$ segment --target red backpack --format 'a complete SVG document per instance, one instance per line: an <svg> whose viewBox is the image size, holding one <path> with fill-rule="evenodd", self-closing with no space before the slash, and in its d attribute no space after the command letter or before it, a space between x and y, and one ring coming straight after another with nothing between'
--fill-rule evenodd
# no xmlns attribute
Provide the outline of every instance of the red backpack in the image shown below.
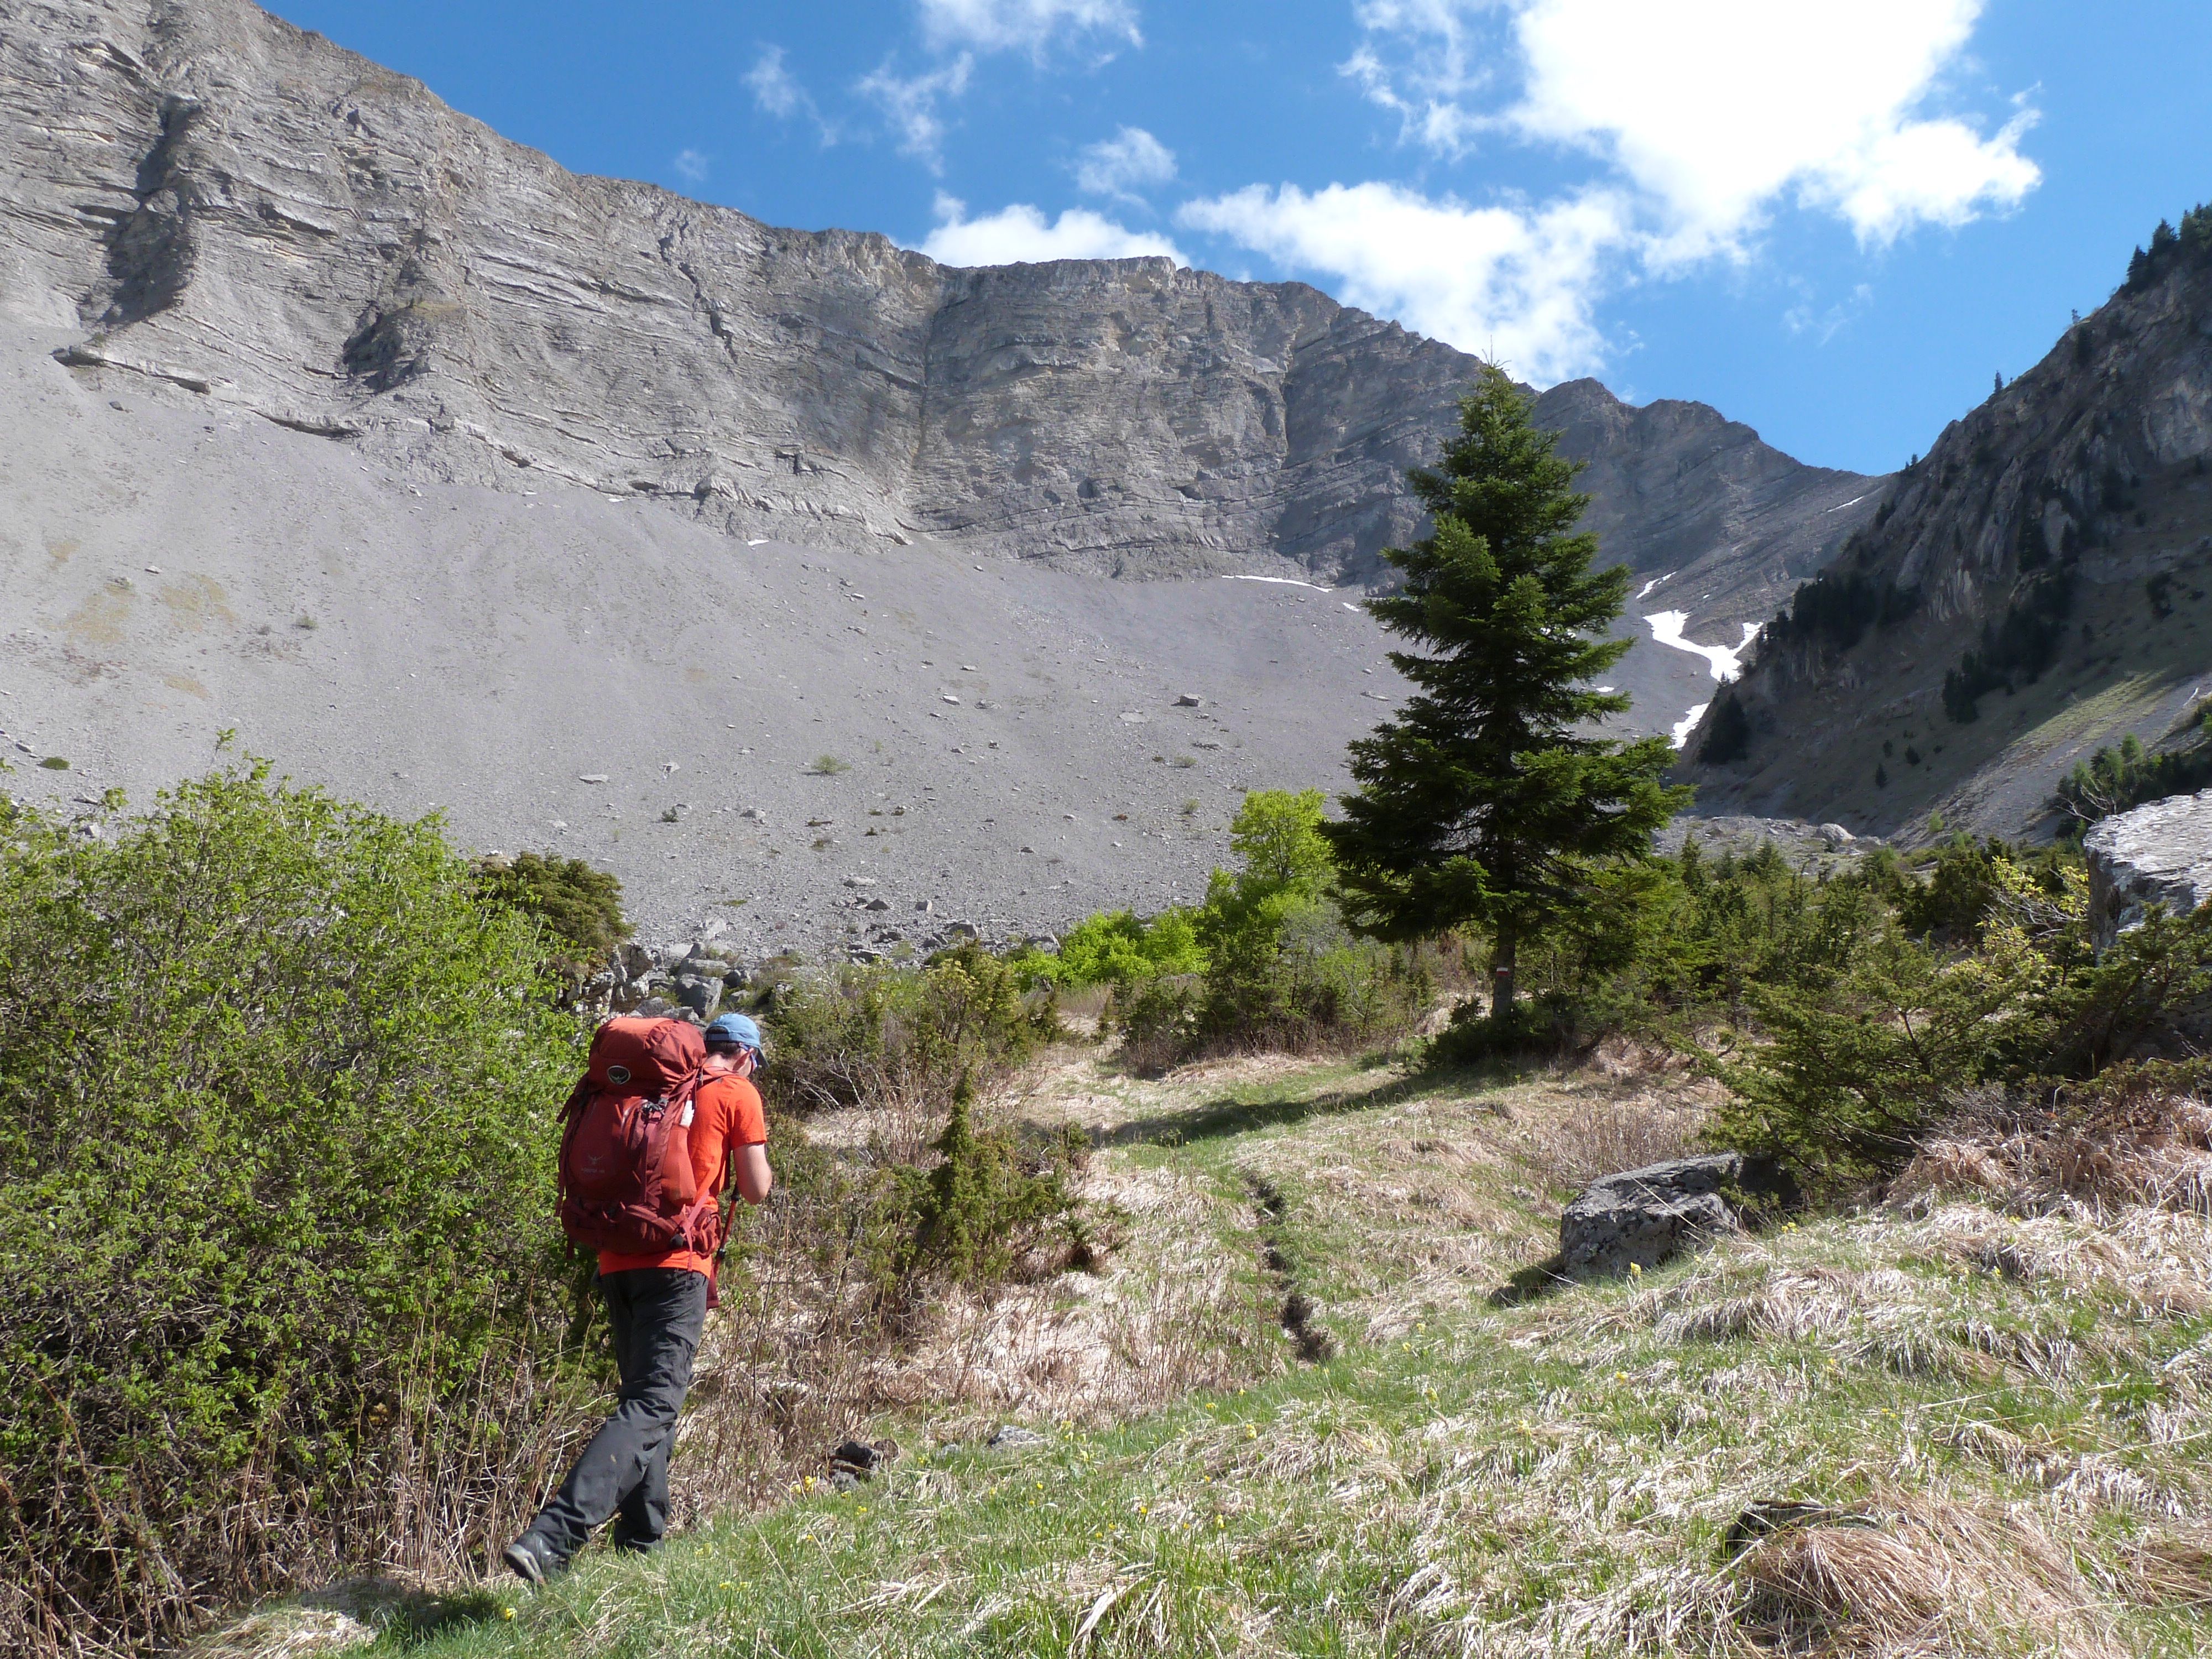
<svg viewBox="0 0 2212 1659"><path fill-rule="evenodd" d="M580 1247L623 1255L654 1255L684 1248L710 1256L720 1244L721 1220L715 1196L698 1191L687 1134L705 1054L703 1036L687 1022L664 1018L612 1018L601 1024L592 1038L586 1072L567 1102L559 1164L560 1221L568 1237Z"/></svg>

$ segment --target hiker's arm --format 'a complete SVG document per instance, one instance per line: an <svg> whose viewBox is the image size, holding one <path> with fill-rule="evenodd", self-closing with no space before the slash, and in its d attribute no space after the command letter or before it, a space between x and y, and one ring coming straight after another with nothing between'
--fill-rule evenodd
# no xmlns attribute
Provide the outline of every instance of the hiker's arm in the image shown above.
<svg viewBox="0 0 2212 1659"><path fill-rule="evenodd" d="M774 1176L763 1145L740 1145L735 1150L735 1176L738 1193L747 1203L757 1206L765 1200L773 1188Z"/></svg>

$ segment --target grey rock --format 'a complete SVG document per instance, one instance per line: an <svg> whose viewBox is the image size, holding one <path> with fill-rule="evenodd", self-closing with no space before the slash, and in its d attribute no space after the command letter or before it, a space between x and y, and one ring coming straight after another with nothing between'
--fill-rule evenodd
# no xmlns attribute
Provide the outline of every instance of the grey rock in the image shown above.
<svg viewBox="0 0 2212 1659"><path fill-rule="evenodd" d="M1202 706L1202 699L1196 695L1186 693L1178 696L1175 700L1175 707L1196 708Z"/></svg>
<svg viewBox="0 0 2212 1659"><path fill-rule="evenodd" d="M890 1461L890 1455L884 1449L893 1443L886 1441L880 1445L848 1439L839 1445L830 1455L830 1461L833 1468L845 1467L865 1479Z"/></svg>
<svg viewBox="0 0 2212 1659"><path fill-rule="evenodd" d="M1648 1268L1698 1243L1744 1230L1743 1201L1753 1199L1785 1206L1797 1200L1795 1180L1773 1160L1723 1153L1678 1159L1607 1176L1589 1187L1567 1206L1560 1219L1560 1252L1563 1267L1571 1273L1620 1274L1632 1264Z"/></svg>
<svg viewBox="0 0 2212 1659"><path fill-rule="evenodd" d="M2120 934L2141 925L2153 905L2175 915L2188 915L2212 896L2212 789L2199 793L2171 796L2103 819L2082 841L2090 880L2089 921L2098 949L2109 948Z"/></svg>
<svg viewBox="0 0 2212 1659"><path fill-rule="evenodd" d="M654 965L652 955L647 947L635 942L629 942L620 947L621 963L627 975L632 979L641 979L651 971Z"/></svg>
<svg viewBox="0 0 2212 1659"><path fill-rule="evenodd" d="M1819 826L1818 833L1831 850L1839 850L1853 843L1856 837L1842 825L1827 822Z"/></svg>
<svg viewBox="0 0 2212 1659"><path fill-rule="evenodd" d="M879 897L868 900L863 908L867 910L875 912L888 911L891 907L889 900Z"/></svg>
<svg viewBox="0 0 2212 1659"><path fill-rule="evenodd" d="M996 1452L1015 1451L1041 1446L1047 1443L1045 1437L1022 1426L1006 1424L998 1428L986 1442L987 1449Z"/></svg>
<svg viewBox="0 0 2212 1659"><path fill-rule="evenodd" d="M682 1006L703 1015L711 1013L720 1002L722 988L719 979L709 979L691 974L679 975L676 982L678 1000Z"/></svg>

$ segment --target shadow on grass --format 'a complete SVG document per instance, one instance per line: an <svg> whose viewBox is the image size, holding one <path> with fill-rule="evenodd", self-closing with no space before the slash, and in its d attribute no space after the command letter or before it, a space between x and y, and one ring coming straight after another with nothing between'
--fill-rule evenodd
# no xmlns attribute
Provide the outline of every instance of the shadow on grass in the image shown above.
<svg viewBox="0 0 2212 1659"><path fill-rule="evenodd" d="M402 1647L414 1646L468 1625L503 1623L506 1608L514 1604L514 1592L503 1597L489 1588L476 1588L439 1595L391 1578L372 1577L345 1582L298 1598L301 1605L338 1611L372 1627L385 1642Z"/></svg>
<svg viewBox="0 0 2212 1659"><path fill-rule="evenodd" d="M1486 1298L1489 1305L1494 1308L1511 1308L1539 1300L1580 1282L1565 1272L1562 1256L1556 1254L1517 1271Z"/></svg>
<svg viewBox="0 0 2212 1659"><path fill-rule="evenodd" d="M1525 1074L1526 1067L1509 1063L1486 1062L1474 1066L1417 1071L1367 1088L1334 1090L1292 1099L1251 1100L1231 1096L1191 1108L1091 1132L1091 1144L1097 1148L1139 1145L1176 1146L1387 1106L1425 1095L1456 1091L1472 1093L1513 1081Z"/></svg>

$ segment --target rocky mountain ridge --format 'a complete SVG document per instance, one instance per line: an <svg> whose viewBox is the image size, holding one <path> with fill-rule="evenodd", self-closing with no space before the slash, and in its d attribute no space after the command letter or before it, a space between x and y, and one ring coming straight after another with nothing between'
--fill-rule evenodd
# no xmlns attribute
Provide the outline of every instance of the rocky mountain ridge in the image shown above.
<svg viewBox="0 0 2212 1659"><path fill-rule="evenodd" d="M18 770L10 790L61 801L117 784L137 797L204 764L219 729L300 776L398 811L444 811L470 845L571 851L616 868L659 936L695 936L707 907L749 905L732 924L748 934L889 930L854 913L854 879L998 933L1051 927L1103 904L1157 905L1193 890L1243 787L1337 785L1344 742L1379 719L1397 688L1358 599L1385 548L1419 528L1403 470L1435 459L1474 360L1292 283L1243 283L1146 259L953 270L870 234L782 230L640 184L579 177L444 106L423 88L237 0L0 0L0 730L15 757L71 761L72 771ZM1801 465L1701 404L1630 406L1587 380L1547 391L1537 411L1583 460L1605 557L1631 565L1654 617L1615 673L1638 732L1668 731L1708 699L1734 641L1873 511L1881 481Z"/></svg>
<svg viewBox="0 0 2212 1659"><path fill-rule="evenodd" d="M2012 835L2050 832L2051 791L2073 765L2132 732L2153 745L2176 733L2212 678L2212 214L2201 210L2138 254L2131 278L2094 315L2075 320L2042 361L1945 430L1926 456L1893 479L1876 513L1831 567L1763 632L1740 681L1690 741L1702 803L1715 809L1785 813L1887 832L1940 818Z"/></svg>

